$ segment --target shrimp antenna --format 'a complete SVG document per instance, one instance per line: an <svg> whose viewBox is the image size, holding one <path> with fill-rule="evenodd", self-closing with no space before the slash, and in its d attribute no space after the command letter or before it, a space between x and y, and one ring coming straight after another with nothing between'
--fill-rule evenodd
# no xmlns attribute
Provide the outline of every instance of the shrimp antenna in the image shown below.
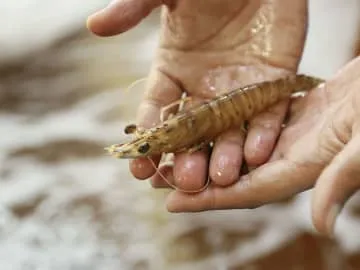
<svg viewBox="0 0 360 270"><path fill-rule="evenodd" d="M172 188L178 191L189 194L194 193L198 193L203 191L209 186L210 182L210 178L208 175L207 181L203 187L199 189L195 190L188 190L182 189L173 184L167 179L156 165L153 160L149 157L146 158L149 160L153 167L162 179Z"/></svg>
<svg viewBox="0 0 360 270"><path fill-rule="evenodd" d="M138 84L147 80L148 78L147 76L136 80L129 85L129 86L123 91L128 92Z"/></svg>

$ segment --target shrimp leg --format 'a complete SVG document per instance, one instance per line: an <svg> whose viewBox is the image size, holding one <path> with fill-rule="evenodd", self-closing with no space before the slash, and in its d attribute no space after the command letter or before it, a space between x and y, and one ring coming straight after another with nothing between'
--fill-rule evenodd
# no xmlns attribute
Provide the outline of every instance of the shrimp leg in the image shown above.
<svg viewBox="0 0 360 270"><path fill-rule="evenodd" d="M169 104L161 108L160 115L160 121L163 122L167 119L170 119L175 115L173 114L171 112L165 120L165 113L171 109L176 106L179 106L178 112L182 111L184 108L185 103L190 101L193 98L183 95L180 99Z"/></svg>

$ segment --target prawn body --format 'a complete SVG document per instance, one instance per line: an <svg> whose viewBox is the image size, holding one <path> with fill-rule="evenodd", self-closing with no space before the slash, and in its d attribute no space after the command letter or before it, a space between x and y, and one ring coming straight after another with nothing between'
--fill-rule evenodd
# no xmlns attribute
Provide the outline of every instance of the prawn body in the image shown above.
<svg viewBox="0 0 360 270"><path fill-rule="evenodd" d="M168 153L177 153L185 151L195 151L211 142L228 129L243 125L247 120L283 99L290 98L295 93L309 90L315 87L324 81L315 77L304 75L291 75L280 79L258 83L239 88L214 98L209 101L182 112L152 128L141 131L135 132L136 136L134 140L124 144L116 144L107 148L108 152L117 158L131 158L146 157Z"/></svg>

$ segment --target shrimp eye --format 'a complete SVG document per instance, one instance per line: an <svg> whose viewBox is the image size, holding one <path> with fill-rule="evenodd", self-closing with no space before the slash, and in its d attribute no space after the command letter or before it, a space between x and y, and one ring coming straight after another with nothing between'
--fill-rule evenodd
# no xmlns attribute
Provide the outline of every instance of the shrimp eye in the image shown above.
<svg viewBox="0 0 360 270"><path fill-rule="evenodd" d="M149 143L145 142L146 143L141 144L138 149L138 152L142 154L143 154L147 153L150 148L150 147Z"/></svg>

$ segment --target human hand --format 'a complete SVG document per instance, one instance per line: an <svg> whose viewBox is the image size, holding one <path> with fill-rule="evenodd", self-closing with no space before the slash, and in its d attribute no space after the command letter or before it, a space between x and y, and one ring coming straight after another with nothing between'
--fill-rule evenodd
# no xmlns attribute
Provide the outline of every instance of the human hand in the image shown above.
<svg viewBox="0 0 360 270"><path fill-rule="evenodd" d="M159 123L161 108L179 99L185 90L195 103L213 97L222 90L231 90L242 85L279 78L286 74L296 71L302 52L305 38L307 18L307 1L255 1L211 0L203 1L181 0L177 1L143 0L118 0L112 2L108 7L89 18L88 23L89 29L98 35L105 36L119 34L133 27L163 2L167 4L162 13L162 29L160 43L148 80L144 97L139 109L137 122L141 126L147 128ZM265 162L271 154L287 109L288 101L285 101L261 114L250 122L246 140L238 128L224 133L215 143L211 156L203 150L192 154L183 153L175 156L174 167L165 167L159 168L163 173L174 179L175 185L183 189L196 190L203 186L209 174L213 182L220 186L225 186L233 183L238 179L243 158L243 154L249 166L257 166ZM151 178L153 186L158 187L165 185L147 158L132 160L130 167L134 176L140 179ZM160 157L153 157L154 162L158 165Z"/></svg>
<svg viewBox="0 0 360 270"><path fill-rule="evenodd" d="M338 214L346 202L360 187L360 60L360 56L342 69L335 77L311 92L305 97L292 102L290 121L283 130L269 162L261 166L248 174L241 177L237 183L227 187L212 186L203 192L193 195L174 192L168 199L168 207L170 211L178 212L201 211L213 209L252 208L281 200L315 186L312 203L312 211L313 223L320 233L331 234Z"/></svg>

